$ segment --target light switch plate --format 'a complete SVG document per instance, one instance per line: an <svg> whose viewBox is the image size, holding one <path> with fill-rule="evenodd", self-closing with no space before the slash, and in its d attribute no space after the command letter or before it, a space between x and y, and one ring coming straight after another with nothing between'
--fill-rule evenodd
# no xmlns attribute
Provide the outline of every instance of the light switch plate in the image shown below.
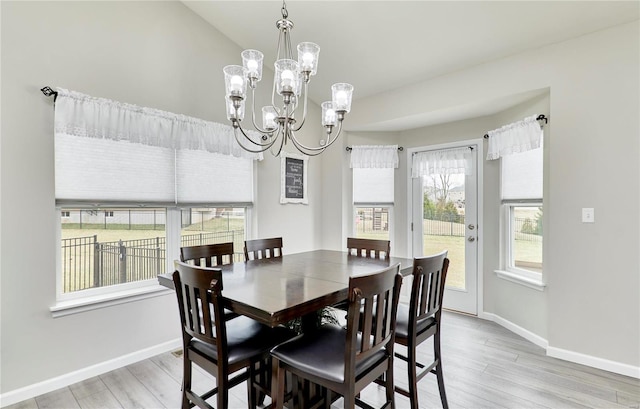
<svg viewBox="0 0 640 409"><path fill-rule="evenodd" d="M593 223L595 222L594 217L594 208L582 208L582 222L585 223Z"/></svg>

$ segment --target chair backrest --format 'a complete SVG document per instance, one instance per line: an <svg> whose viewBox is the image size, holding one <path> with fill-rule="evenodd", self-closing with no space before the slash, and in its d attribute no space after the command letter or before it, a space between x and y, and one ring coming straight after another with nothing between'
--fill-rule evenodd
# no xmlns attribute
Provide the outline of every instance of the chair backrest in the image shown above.
<svg viewBox="0 0 640 409"><path fill-rule="evenodd" d="M180 261L185 262L192 261L194 265L201 266L202 264L201 260L204 260L206 267L212 267L220 265L233 263L234 251L233 241L226 243L212 244L184 247L180 248Z"/></svg>
<svg viewBox="0 0 640 409"><path fill-rule="evenodd" d="M438 254L424 257L414 258L413 279L410 302L409 315L409 332L416 328L416 323L421 320L433 316L435 316L437 322L439 322L442 308L442 304L449 261L446 250Z"/></svg>
<svg viewBox="0 0 640 409"><path fill-rule="evenodd" d="M390 240L380 240L356 238L347 238L347 247L349 254L370 258L377 258L388 259L390 256Z"/></svg>
<svg viewBox="0 0 640 409"><path fill-rule="evenodd" d="M256 259L269 258L275 258L282 257L283 240L281 236L276 238L258 239L245 241L245 261Z"/></svg>
<svg viewBox="0 0 640 409"><path fill-rule="evenodd" d="M224 359L227 349L226 322L224 318L223 298L221 292L223 288L222 273L220 269L195 266L181 262L174 261L175 269L173 276L174 285L178 301L179 310L182 327L183 341L185 345L193 338L216 346L219 358Z"/></svg>
<svg viewBox="0 0 640 409"><path fill-rule="evenodd" d="M345 351L345 379L355 376L355 368L358 363L385 349L388 357L393 355L393 350L396 316L402 278L399 272L400 263L370 275L353 277L349 279L346 346Z"/></svg>

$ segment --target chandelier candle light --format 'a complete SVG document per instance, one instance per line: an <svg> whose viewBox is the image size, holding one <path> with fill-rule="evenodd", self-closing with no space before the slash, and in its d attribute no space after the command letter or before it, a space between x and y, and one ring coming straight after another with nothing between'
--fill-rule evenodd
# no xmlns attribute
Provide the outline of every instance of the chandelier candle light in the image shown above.
<svg viewBox="0 0 640 409"><path fill-rule="evenodd" d="M320 154L337 140L342 130L342 121L351 108L353 86L346 83L337 83L332 86L332 101L322 102L322 123L327 135L327 140L321 139L317 147L306 146L298 140L295 134L304 124L307 114L308 84L311 78L317 71L320 47L316 43L306 42L300 43L297 47L297 61L293 59L293 51L291 45L290 33L294 23L287 19L288 15L286 5L283 0L282 18L276 22L279 33L277 59L274 64L275 72L271 101L271 105L262 107L262 128L256 124L255 107L255 88L262 77L263 55L260 51L249 49L241 53L243 65L227 65L223 70L225 78L227 117L232 123L237 144L247 151L257 153L270 149L274 156L279 156L284 145L290 140L301 153L311 156ZM253 127L262 134L259 141L249 137L240 124L244 118L247 84L251 90ZM294 116L301 98L304 98L302 118L298 125ZM276 107L276 94L281 97L282 106Z"/></svg>

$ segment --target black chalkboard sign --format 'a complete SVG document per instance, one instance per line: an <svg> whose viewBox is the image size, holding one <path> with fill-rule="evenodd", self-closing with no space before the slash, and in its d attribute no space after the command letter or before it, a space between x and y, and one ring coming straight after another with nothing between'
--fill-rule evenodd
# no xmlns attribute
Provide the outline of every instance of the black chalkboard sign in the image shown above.
<svg viewBox="0 0 640 409"><path fill-rule="evenodd" d="M304 199L304 160L289 157L285 157L285 198L290 199Z"/></svg>

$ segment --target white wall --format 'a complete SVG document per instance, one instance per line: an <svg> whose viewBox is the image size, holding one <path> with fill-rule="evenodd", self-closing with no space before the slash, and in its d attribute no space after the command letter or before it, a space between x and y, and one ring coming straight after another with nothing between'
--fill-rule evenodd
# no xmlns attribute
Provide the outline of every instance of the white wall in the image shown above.
<svg viewBox="0 0 640 409"><path fill-rule="evenodd" d="M524 311L527 304L545 311L546 319L526 320L518 313L505 317L517 321L526 330L547 338L550 354L640 376L640 267L639 204L640 192L639 143L640 33L638 21L439 77L410 87L360 100L349 119L350 126L356 127L469 104L546 88L550 88L549 126L553 128L553 135L548 139L545 187L545 278L548 284L544 302L531 293L521 297L516 297L522 290L488 277L492 267L485 262L485 298L488 308L507 315L507 311ZM582 207L595 207L595 224L581 224ZM485 198L496 191L485 187Z"/></svg>
<svg viewBox="0 0 640 409"><path fill-rule="evenodd" d="M180 333L174 294L53 319L48 308L55 305L57 230L54 188L53 99L44 97L39 89L45 85L62 87L97 96L225 123L223 65L239 62L242 50L179 2L3 2L1 6L2 95L1 186L1 338L1 390L4 406L8 392L30 393L20 389L38 386L38 393L52 385L51 380L79 371L179 339ZM258 165L257 235L283 235L286 252L302 251L321 246L321 160L311 159L309 169L310 205L279 205L280 161L266 155L266 159ZM319 108L314 106L310 114L319 117ZM271 90L266 82L259 91ZM319 132L308 137L319 138Z"/></svg>

